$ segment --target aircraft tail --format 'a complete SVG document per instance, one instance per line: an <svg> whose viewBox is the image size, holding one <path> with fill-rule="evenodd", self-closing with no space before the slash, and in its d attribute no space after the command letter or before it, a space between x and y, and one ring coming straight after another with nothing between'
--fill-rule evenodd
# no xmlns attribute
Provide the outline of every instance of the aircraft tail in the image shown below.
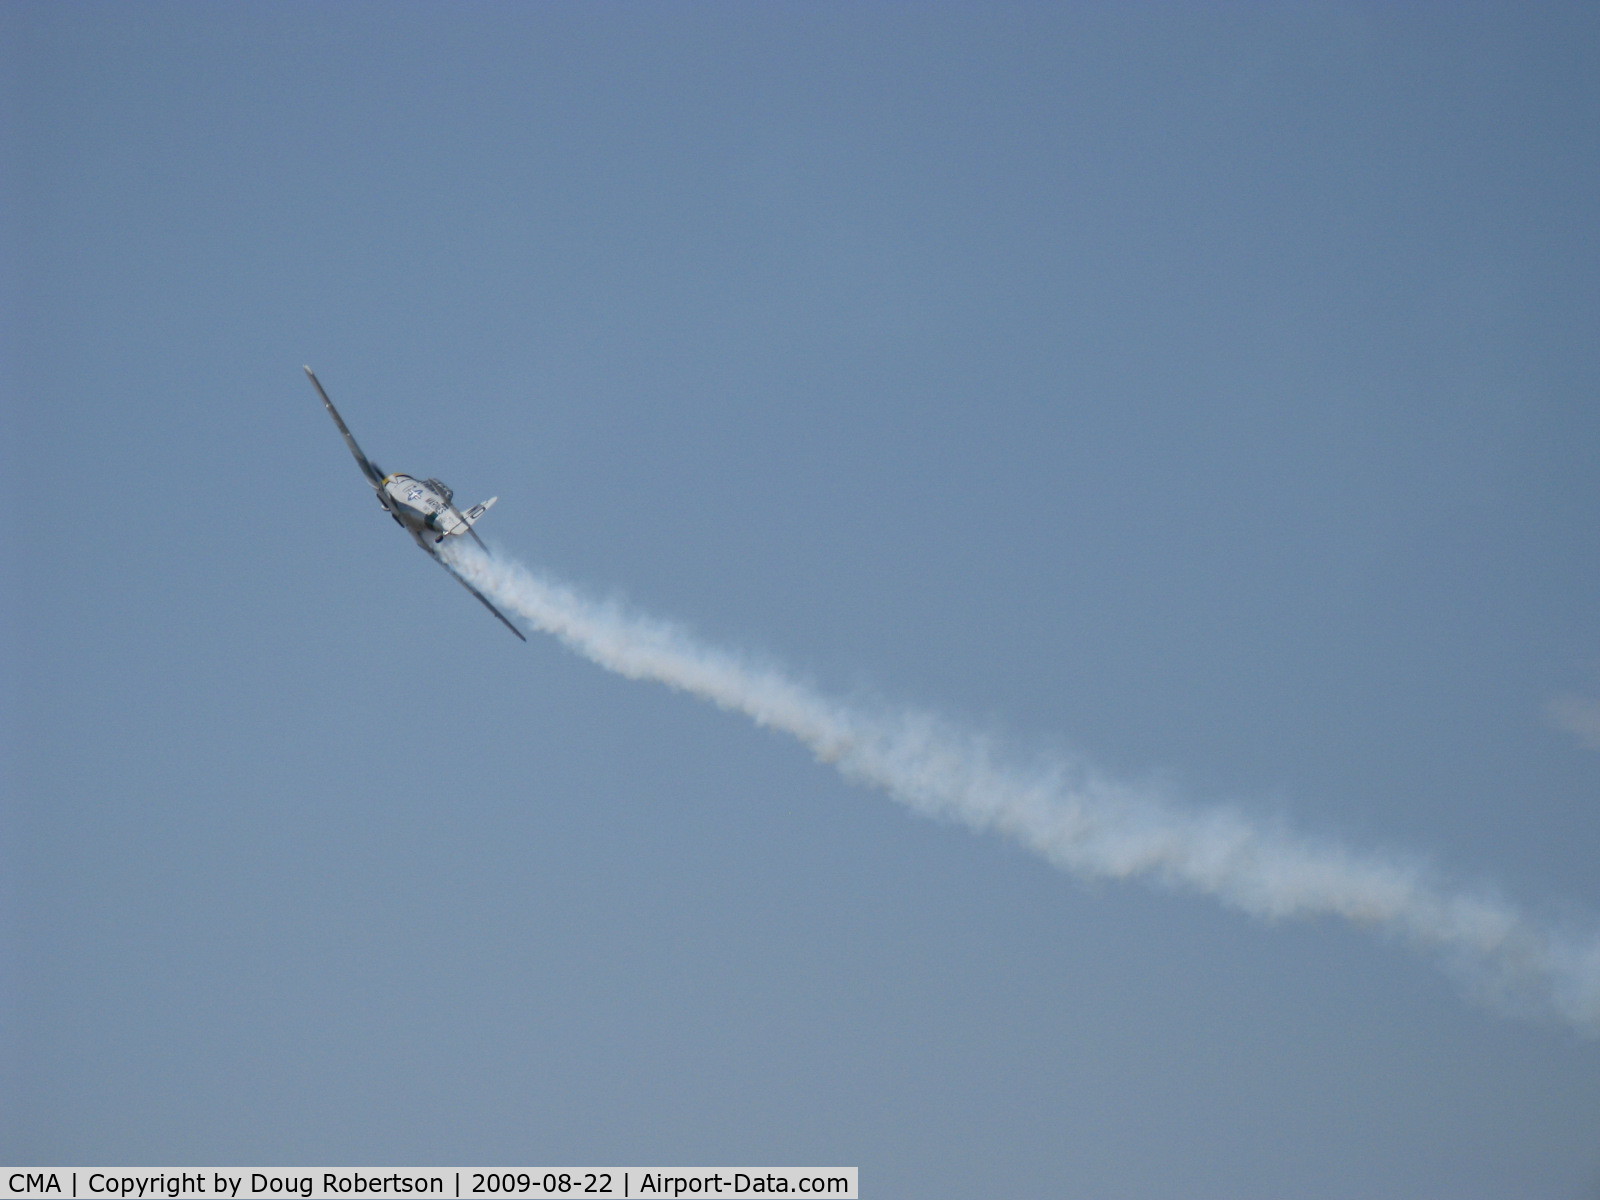
<svg viewBox="0 0 1600 1200"><path fill-rule="evenodd" d="M469 534L482 545L481 540L472 526L496 503L498 496L476 505L464 512L451 506L438 515L438 521L433 527L440 531L432 539L435 544L440 544L448 537Z"/></svg>

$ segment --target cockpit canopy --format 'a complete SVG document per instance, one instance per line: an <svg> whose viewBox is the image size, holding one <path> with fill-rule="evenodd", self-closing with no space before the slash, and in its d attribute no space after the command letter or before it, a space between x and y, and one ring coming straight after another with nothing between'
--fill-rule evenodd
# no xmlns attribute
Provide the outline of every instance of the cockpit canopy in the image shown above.
<svg viewBox="0 0 1600 1200"><path fill-rule="evenodd" d="M448 505L453 503L453 491L446 485L438 479L431 478L425 481L426 486L438 493Z"/></svg>

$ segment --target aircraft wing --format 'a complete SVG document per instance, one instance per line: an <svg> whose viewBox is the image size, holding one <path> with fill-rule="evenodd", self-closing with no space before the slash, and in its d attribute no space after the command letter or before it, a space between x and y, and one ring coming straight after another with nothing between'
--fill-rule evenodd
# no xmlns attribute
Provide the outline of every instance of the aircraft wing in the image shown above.
<svg viewBox="0 0 1600 1200"><path fill-rule="evenodd" d="M522 641L527 642L525 634L519 629L479 591L438 554L430 550L430 555L438 563L516 636Z"/></svg>
<svg viewBox="0 0 1600 1200"><path fill-rule="evenodd" d="M317 391L344 438L345 442L371 484L381 491L384 477L379 467L365 456L311 368L305 365L304 370Z"/></svg>

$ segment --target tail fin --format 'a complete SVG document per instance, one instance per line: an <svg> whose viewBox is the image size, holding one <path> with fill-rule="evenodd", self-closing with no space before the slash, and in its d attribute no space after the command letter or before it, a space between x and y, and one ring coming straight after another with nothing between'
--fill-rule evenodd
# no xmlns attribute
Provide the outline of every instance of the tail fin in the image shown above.
<svg viewBox="0 0 1600 1200"><path fill-rule="evenodd" d="M466 531L481 548L488 552L488 548L472 526L496 503L498 497L492 497L488 501L475 505L464 513L460 514L463 521L462 526L453 532L459 533Z"/></svg>

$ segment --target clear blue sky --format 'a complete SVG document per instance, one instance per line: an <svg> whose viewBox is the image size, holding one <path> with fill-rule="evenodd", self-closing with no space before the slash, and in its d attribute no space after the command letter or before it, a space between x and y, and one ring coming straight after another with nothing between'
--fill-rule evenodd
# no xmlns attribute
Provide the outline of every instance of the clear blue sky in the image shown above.
<svg viewBox="0 0 1600 1200"><path fill-rule="evenodd" d="M3 1160L83 1165L859 1165L864 1196L1571 1198L1600 1196L1600 1042L1475 1003L1447 973L1388 939L1324 920L1270 924L1140 885L1082 885L1002 840L927 821L839 778L781 737L665 689L616 679L543 638L519 645L383 518L298 368L311 362L376 461L501 501L482 527L506 553L791 667L826 692L930 709L1028 754L1070 752L1194 806L1224 802L1315 835L1426 858L1448 877L1580 926L1600 913L1600 16L1592 5L803 5L38 4L4 6L4 439L12 543L7 582Z"/></svg>

